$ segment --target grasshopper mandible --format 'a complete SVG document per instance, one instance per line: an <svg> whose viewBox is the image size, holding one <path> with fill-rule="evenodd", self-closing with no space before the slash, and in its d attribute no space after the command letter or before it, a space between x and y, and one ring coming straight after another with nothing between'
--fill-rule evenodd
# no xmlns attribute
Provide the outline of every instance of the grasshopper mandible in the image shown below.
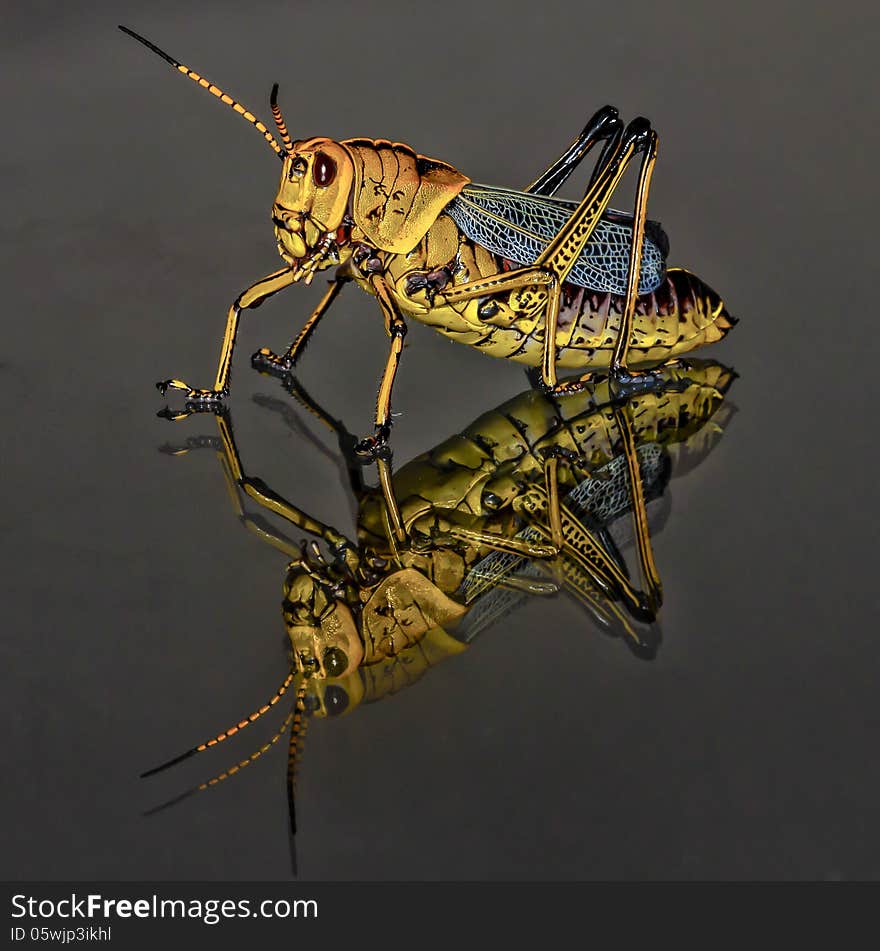
<svg viewBox="0 0 880 951"><path fill-rule="evenodd" d="M260 132L282 162L281 180L271 213L283 266L244 290L229 309L216 378L211 389L200 389L174 378L157 384L161 394L173 389L185 392L187 413L216 408L228 394L233 351L241 313L296 282L310 283L317 271L336 267L329 289L287 350L281 356L262 348L251 360L256 369L283 376L291 373L317 325L346 283L353 282L377 298L392 345L378 391L374 433L357 445L362 456L383 452L391 424L391 397L409 319L421 321L445 335L494 356L528 365L545 391L558 394L580 390L597 371L605 371L622 394L653 385L651 368L723 337L735 323L718 295L697 277L682 269L666 269L668 242L660 225L646 219L648 194L657 153L657 135L647 120L639 117L625 126L612 106L599 109L568 149L523 192L476 184L450 164L417 153L407 145L378 138L292 140L277 102L277 84L269 100L280 141L249 111L217 87L131 30L119 27L241 115ZM604 143L583 199L577 204L552 197L596 144ZM640 156L634 212L630 216L610 209L609 203L626 170ZM582 376L559 383L557 369L587 370Z"/></svg>

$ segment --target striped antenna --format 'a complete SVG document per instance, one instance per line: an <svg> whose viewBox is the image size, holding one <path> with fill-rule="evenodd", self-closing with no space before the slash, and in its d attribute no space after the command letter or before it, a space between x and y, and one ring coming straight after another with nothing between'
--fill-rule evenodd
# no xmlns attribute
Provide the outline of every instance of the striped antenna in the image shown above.
<svg viewBox="0 0 880 951"><path fill-rule="evenodd" d="M261 717L277 704L289 687L295 675L292 670L287 676L270 700L238 723L210 739L196 746L158 766L151 769L141 774L142 779L156 774L169 768L225 740L239 732Z"/></svg>
<svg viewBox="0 0 880 951"><path fill-rule="evenodd" d="M285 719L280 728L268 741L247 758L208 780L193 787L181 794L143 813L144 816L150 816L162 811L200 792L218 784L237 773L258 759L270 749L286 732L294 716L294 711L291 711Z"/></svg>
<svg viewBox="0 0 880 951"><path fill-rule="evenodd" d="M177 70L204 88L227 105L231 106L234 110L259 131L280 158L284 159L284 152L267 127L242 105L224 92L218 87L192 70L178 62L145 38L124 26L119 25L119 29L144 45L163 59Z"/></svg>
<svg viewBox="0 0 880 951"><path fill-rule="evenodd" d="M280 108L277 101L279 87L276 82L272 88L270 98L270 104L276 126L281 136L285 150L289 153L293 153L293 144Z"/></svg>
<svg viewBox="0 0 880 951"><path fill-rule="evenodd" d="M293 712L293 717L288 752L287 789L290 830L291 839L296 833L295 799L296 779L296 772L308 724L304 701L307 679L304 677L299 686Z"/></svg>

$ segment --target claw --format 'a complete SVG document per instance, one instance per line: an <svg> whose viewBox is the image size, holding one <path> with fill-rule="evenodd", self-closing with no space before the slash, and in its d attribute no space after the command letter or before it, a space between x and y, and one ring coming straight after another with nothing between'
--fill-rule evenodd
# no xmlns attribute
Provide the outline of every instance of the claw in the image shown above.
<svg viewBox="0 0 880 951"><path fill-rule="evenodd" d="M187 418L192 414L192 410L173 411L167 406L157 412L157 417L172 421L179 421Z"/></svg>
<svg viewBox="0 0 880 951"><path fill-rule="evenodd" d="M187 394L186 404L188 408L192 407L197 409L206 408L212 409L221 405L223 400L227 394L226 391L221 391L197 389L191 389Z"/></svg>
<svg viewBox="0 0 880 951"><path fill-rule="evenodd" d="M279 357L267 348L262 348L252 355L251 362L252 367L259 372L278 377L283 377L289 375L294 369L293 363L288 357Z"/></svg>
<svg viewBox="0 0 880 951"><path fill-rule="evenodd" d="M653 370L629 370L624 368L612 369L609 374L609 385L612 395L619 400L627 400L633 396L666 389L675 391L683 389L682 381L670 381L664 378L663 373L664 367Z"/></svg>
<svg viewBox="0 0 880 951"><path fill-rule="evenodd" d="M218 414L225 412L223 401L227 391L220 391L193 389L188 387L184 384L180 386L181 381L171 380L156 385L164 395L166 389L186 389L187 393L184 409L180 410L173 410L166 406L156 413L158 417L171 421L180 421L196 413L211 412Z"/></svg>
<svg viewBox="0 0 880 951"><path fill-rule="evenodd" d="M176 379L170 379L156 383L157 390L164 396L169 389L181 390L186 392L186 402L187 408L199 408L205 405L218 405L228 394L228 390L209 390L190 387L186 382Z"/></svg>
<svg viewBox="0 0 880 951"><path fill-rule="evenodd" d="M166 395L167 389L175 389L184 390L188 392L192 392L192 388L188 384L183 381L175 379L170 379L158 382L157 381L156 386L162 396Z"/></svg>

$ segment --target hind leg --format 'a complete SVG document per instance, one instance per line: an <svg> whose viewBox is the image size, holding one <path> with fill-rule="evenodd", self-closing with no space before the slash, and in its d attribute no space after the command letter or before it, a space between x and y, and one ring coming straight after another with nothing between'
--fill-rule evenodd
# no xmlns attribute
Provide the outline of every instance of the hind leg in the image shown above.
<svg viewBox="0 0 880 951"><path fill-rule="evenodd" d="M605 141L606 145L597 162L590 183L591 184L618 142L624 128L615 108L607 104L595 113L566 151L532 183L525 189L527 193L550 196L554 195L598 142Z"/></svg>
<svg viewBox="0 0 880 951"><path fill-rule="evenodd" d="M634 314L637 302L648 198L652 176L657 154L657 136L653 129L648 129L640 169L636 196L625 302L615 347L611 359L608 373L616 393L622 397L656 387L658 380L653 371L632 371L628 365L628 357L633 335L632 330ZM560 394L576 392L594 380L599 375L596 371L585 374L578 379L560 384L554 388L553 393Z"/></svg>

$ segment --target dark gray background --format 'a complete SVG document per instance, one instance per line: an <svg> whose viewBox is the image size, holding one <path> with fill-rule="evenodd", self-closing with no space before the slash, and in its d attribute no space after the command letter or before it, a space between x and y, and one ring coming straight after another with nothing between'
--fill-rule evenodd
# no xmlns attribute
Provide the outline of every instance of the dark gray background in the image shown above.
<svg viewBox="0 0 880 951"><path fill-rule="evenodd" d="M278 80L292 135L387 136L454 163L474 179L515 187L530 180L605 101L652 118L662 141L650 211L671 233L673 261L695 270L723 295L741 323L713 354L742 373L730 396L740 412L703 466L671 486L672 516L654 543L666 590L661 653L649 664L597 633L570 602L530 604L408 691L337 721L312 724L300 780L299 872L306 878L876 878L880 873L875 538L876 185L876 6L872 3L432 3L19 3L4 12L3 285L3 669L3 876L18 878L264 879L288 876L282 748L230 782L149 820L140 812L251 752L272 727L150 782L137 773L257 706L283 676L282 556L244 533L231 513L217 462L209 452L173 459L156 451L167 440L214 431L210 416L173 426L156 418L155 380L171 375L209 386L227 305L245 285L278 266L268 215L279 164L251 129L114 28L126 22L266 116L269 85ZM243 321L231 406L247 468L318 516L350 530L350 507L331 464L250 397L282 392L247 367L258 345L284 346L320 293L318 286L290 290ZM405 462L526 386L522 372L413 327L396 394L395 459ZM328 319L304 361L302 380L357 431L367 430L386 343L374 303L351 290Z"/></svg>

